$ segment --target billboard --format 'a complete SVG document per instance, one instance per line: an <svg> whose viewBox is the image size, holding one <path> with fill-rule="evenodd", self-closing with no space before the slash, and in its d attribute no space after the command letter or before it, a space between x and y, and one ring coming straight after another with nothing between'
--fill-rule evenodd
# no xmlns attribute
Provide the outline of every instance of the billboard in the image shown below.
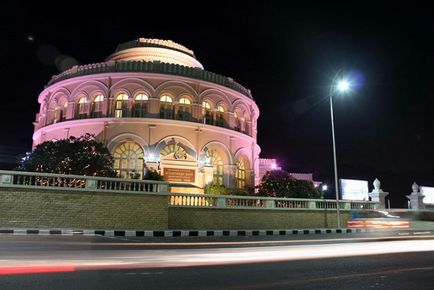
<svg viewBox="0 0 434 290"><path fill-rule="evenodd" d="M364 200L368 201L369 200L368 191L369 193L368 186L368 181L363 180L341 179L340 180L340 184L342 200Z"/></svg>
<svg viewBox="0 0 434 290"><path fill-rule="evenodd" d="M434 204L434 187L420 186L419 189L420 193L425 196L423 200L423 203L426 204Z"/></svg>

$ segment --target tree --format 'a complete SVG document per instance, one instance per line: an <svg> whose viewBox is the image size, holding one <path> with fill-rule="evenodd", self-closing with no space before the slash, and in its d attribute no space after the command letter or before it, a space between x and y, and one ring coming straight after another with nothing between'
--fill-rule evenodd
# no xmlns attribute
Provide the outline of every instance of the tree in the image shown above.
<svg viewBox="0 0 434 290"><path fill-rule="evenodd" d="M158 171L146 168L146 172L143 178L145 180L163 181L164 181L164 176L161 175Z"/></svg>
<svg viewBox="0 0 434 290"><path fill-rule="evenodd" d="M116 177L116 172L113 168L113 158L108 150L102 143L95 140L94 136L90 134L86 134L80 137L76 137L72 136L66 139L62 139L57 141L47 141L37 145L33 152L29 155L17 169L23 171L40 172L73 175L100 176L111 177Z"/></svg>
<svg viewBox="0 0 434 290"><path fill-rule="evenodd" d="M204 191L206 194L221 195L226 195L230 194L230 190L223 185L218 183L212 182L210 182L205 186Z"/></svg>
<svg viewBox="0 0 434 290"><path fill-rule="evenodd" d="M275 197L298 198L322 198L322 192L318 189L315 188L312 182L304 180L297 180L284 170L275 170L273 171L269 171L263 176L261 184L258 187L258 195L263 196Z"/></svg>

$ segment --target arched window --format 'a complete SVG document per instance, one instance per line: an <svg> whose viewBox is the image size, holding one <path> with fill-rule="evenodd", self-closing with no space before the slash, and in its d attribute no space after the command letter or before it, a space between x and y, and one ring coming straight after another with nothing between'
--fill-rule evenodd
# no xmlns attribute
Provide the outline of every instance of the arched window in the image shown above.
<svg viewBox="0 0 434 290"><path fill-rule="evenodd" d="M91 114L92 118L99 118L103 116L103 108L104 96L102 95L97 95L93 100L92 105L92 109Z"/></svg>
<svg viewBox="0 0 434 290"><path fill-rule="evenodd" d="M128 117L128 102L129 98L127 94L123 93L121 93L117 95L115 102L115 117L120 118L124 117Z"/></svg>
<svg viewBox="0 0 434 290"><path fill-rule="evenodd" d="M247 112L246 112L243 119L243 132L249 135L251 134L250 126L249 122L250 118Z"/></svg>
<svg viewBox="0 0 434 290"><path fill-rule="evenodd" d="M59 121L65 121L66 119L66 114L68 106L68 101L64 99L59 103L59 105L56 109L56 119Z"/></svg>
<svg viewBox="0 0 434 290"><path fill-rule="evenodd" d="M46 114L46 124L48 125L56 122L56 103L57 102L53 101L49 104Z"/></svg>
<svg viewBox="0 0 434 290"><path fill-rule="evenodd" d="M235 176L236 188L241 189L243 189L244 188L246 183L245 166L244 162L241 160L239 160L236 164L236 171Z"/></svg>
<svg viewBox="0 0 434 290"><path fill-rule="evenodd" d="M168 95L162 95L160 98L160 118L165 119L173 119L173 98Z"/></svg>
<svg viewBox="0 0 434 290"><path fill-rule="evenodd" d="M76 109L75 116L76 119L83 119L87 118L87 112L86 105L87 101L86 97L81 97L78 101L76 105Z"/></svg>
<svg viewBox="0 0 434 290"><path fill-rule="evenodd" d="M216 120L216 125L222 127L227 127L227 116L225 108L223 106L219 105L217 109Z"/></svg>
<svg viewBox="0 0 434 290"><path fill-rule="evenodd" d="M212 124L212 120L211 107L209 103L205 101L202 104L202 108L203 122L204 124L208 124L210 125Z"/></svg>
<svg viewBox="0 0 434 290"><path fill-rule="evenodd" d="M173 154L172 158L175 159L183 160L187 159L187 157L188 153L186 152L184 148L183 148L177 144L173 143L174 144L169 144L164 147L160 150L160 159L162 159L167 156L171 156L169 155L173 153Z"/></svg>
<svg viewBox="0 0 434 290"><path fill-rule="evenodd" d="M113 155L114 159L114 169L118 172L119 177L124 178L142 178L143 174L143 160L144 154L143 150L140 145L132 141L126 141L118 146L114 151Z"/></svg>
<svg viewBox="0 0 434 290"><path fill-rule="evenodd" d="M181 97L179 100L179 103L177 113L177 119L179 120L190 121L192 120L191 105L191 100L185 97Z"/></svg>
<svg viewBox="0 0 434 290"><path fill-rule="evenodd" d="M241 119L239 111L235 111L234 113L235 127L234 129L237 131L241 131Z"/></svg>
<svg viewBox="0 0 434 290"><path fill-rule="evenodd" d="M148 108L148 95L143 93L139 93L134 97L133 110L133 117L145 117L147 116Z"/></svg>
<svg viewBox="0 0 434 290"><path fill-rule="evenodd" d="M223 175L224 177L223 168L223 160L220 154L215 150L208 150L206 153L206 163L212 165L213 167L213 183L219 184L222 185L223 183Z"/></svg>

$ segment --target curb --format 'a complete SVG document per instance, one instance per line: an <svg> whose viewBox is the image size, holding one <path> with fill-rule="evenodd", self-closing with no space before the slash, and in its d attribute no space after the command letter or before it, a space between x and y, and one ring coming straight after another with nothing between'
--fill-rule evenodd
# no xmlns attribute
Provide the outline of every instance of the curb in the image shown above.
<svg viewBox="0 0 434 290"><path fill-rule="evenodd" d="M42 229L4 228L0 230L0 234L25 235L78 236L96 236L119 237L208 237L213 236L217 237L222 236L277 236L298 235L321 234L345 234L370 232L366 229L355 229L349 228L335 229L302 229L280 230L97 230L79 229Z"/></svg>

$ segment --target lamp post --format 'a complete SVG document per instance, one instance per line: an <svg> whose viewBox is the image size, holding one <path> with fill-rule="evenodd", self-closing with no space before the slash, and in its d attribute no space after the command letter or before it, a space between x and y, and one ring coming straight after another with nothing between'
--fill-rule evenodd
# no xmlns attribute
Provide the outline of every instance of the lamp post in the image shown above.
<svg viewBox="0 0 434 290"><path fill-rule="evenodd" d="M334 167L335 189L336 206L337 224L337 228L341 228L340 219L339 191L338 184L337 161L336 154L336 150L335 133L334 126L333 103L333 95L336 91L341 92L349 91L350 85L347 80L338 80L341 71L339 69L334 77L331 85L329 94L330 102L330 107L331 121L332 131L333 151Z"/></svg>

